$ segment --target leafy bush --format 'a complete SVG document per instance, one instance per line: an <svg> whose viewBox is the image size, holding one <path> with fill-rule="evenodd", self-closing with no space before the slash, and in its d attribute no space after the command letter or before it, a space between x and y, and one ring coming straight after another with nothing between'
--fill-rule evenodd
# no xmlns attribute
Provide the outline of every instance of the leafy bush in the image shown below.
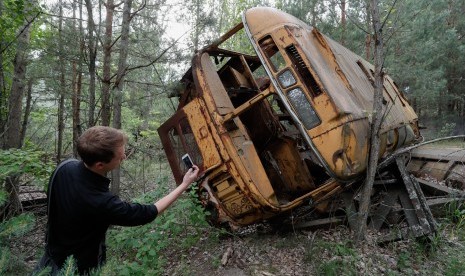
<svg viewBox="0 0 465 276"><path fill-rule="evenodd" d="M18 149L0 150L0 207L4 206L7 202L8 196L4 189L4 183L6 178L10 176L18 176L44 188L53 168L53 163L42 161L45 154L41 151ZM34 225L35 220L33 214L20 214L20 215L0 222L0 275L9 274L21 274L25 268L21 256L13 253L10 248L13 240L21 237L30 232Z"/></svg>
<svg viewBox="0 0 465 276"><path fill-rule="evenodd" d="M189 196L180 198L167 210L153 222L143 226L135 227L117 227L109 231L108 239L109 259L107 265L102 268L102 275L157 275L162 273L164 265L167 263L166 255L168 250L179 251L190 247L197 243L202 236L203 230L209 227L206 221L206 216L203 209L194 196L195 189L192 189ZM147 194L139 201L146 202L154 202L168 193L165 188ZM167 178L163 178L159 184L164 183L166 188Z"/></svg>
<svg viewBox="0 0 465 276"><path fill-rule="evenodd" d="M28 176L34 184L40 187L45 187L54 168L54 163L49 160L47 162L46 154L41 151L30 149L9 149L0 151L0 183L3 183L6 177L16 175Z"/></svg>

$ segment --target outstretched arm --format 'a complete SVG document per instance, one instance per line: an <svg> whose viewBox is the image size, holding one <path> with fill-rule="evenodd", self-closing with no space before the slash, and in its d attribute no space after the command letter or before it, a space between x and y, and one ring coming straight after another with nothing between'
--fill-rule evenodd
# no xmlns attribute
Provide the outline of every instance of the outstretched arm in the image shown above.
<svg viewBox="0 0 465 276"><path fill-rule="evenodd" d="M193 167L189 169L185 175L184 174L183 182L175 189L167 195L155 203L155 205L158 211L158 214L160 214L165 210L189 187L189 185L197 179L199 171L199 168L195 165L193 165Z"/></svg>

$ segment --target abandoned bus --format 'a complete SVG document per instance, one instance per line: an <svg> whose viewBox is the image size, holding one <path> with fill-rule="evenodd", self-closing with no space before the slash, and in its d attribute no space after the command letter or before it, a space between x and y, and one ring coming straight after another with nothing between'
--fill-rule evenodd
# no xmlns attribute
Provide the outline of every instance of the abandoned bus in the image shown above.
<svg viewBox="0 0 465 276"><path fill-rule="evenodd" d="M305 23L290 15L272 8L259 7L244 11L241 22L214 43L197 52L193 58L191 67L182 79L183 89L177 94L179 101L177 112L158 129L161 140L176 181L180 183L187 169L180 158L187 152L203 173L199 186L199 197L206 208L210 210L214 222L235 225L246 225L270 218L302 205L325 209L324 200L338 193L362 176L367 168L374 87L373 66L367 61ZM382 112L384 118L380 135L380 157L420 139L416 114L391 78L384 75L383 109L375 112ZM220 46L242 30L246 34L255 54L246 54L225 49Z"/></svg>

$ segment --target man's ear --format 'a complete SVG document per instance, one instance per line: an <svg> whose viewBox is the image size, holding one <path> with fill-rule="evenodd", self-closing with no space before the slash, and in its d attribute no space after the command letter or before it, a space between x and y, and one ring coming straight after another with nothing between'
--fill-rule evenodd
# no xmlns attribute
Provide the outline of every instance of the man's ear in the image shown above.
<svg viewBox="0 0 465 276"><path fill-rule="evenodd" d="M93 167L98 170L102 170L105 166L105 163L101 162L96 162Z"/></svg>

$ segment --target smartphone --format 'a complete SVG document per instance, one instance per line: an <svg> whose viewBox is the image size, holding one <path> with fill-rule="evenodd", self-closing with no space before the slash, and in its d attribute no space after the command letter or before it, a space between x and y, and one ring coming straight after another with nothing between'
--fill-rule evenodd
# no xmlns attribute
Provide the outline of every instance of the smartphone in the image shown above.
<svg viewBox="0 0 465 276"><path fill-rule="evenodd" d="M191 157L190 158L189 154L186 154L182 156L182 159L184 163L188 170L189 169L193 167L193 163Z"/></svg>

